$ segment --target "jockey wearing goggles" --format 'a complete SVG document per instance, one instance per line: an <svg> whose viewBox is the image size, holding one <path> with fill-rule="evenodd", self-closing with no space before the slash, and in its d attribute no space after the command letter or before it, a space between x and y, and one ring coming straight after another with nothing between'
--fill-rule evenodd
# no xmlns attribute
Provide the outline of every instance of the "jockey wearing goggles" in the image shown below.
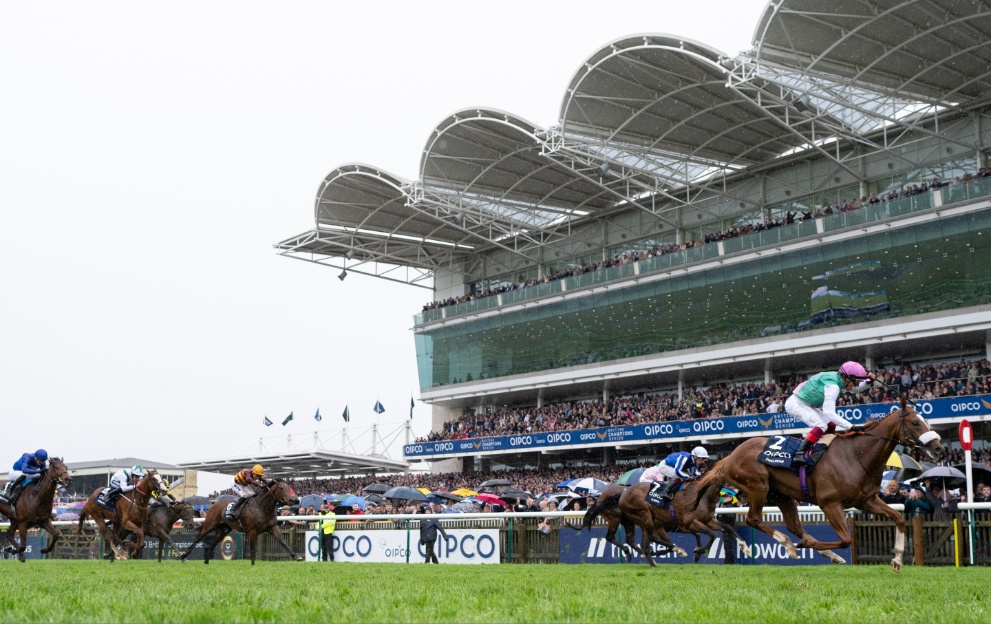
<svg viewBox="0 0 991 624"><path fill-rule="evenodd" d="M842 389L854 393L865 390L877 377L868 371L859 363L848 360L836 372L830 371L819 373L797 387L785 403L785 410L791 415L812 427L797 450L793 459L794 464L806 464L805 452L826 433L831 433L838 428L844 430L858 431L864 428L860 425L854 425L836 413L836 402Z"/></svg>

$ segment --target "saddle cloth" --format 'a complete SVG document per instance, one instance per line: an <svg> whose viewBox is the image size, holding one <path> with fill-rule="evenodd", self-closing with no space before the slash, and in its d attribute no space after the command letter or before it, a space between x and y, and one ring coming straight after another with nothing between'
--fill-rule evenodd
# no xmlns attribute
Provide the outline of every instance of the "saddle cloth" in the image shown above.
<svg viewBox="0 0 991 624"><path fill-rule="evenodd" d="M758 460L762 463L772 467L789 469L797 473L799 468L793 465L792 459L802 440L797 438L782 436L771 436L758 456ZM835 436L830 433L819 440L814 446L807 462L807 471L811 472Z"/></svg>
<svg viewBox="0 0 991 624"><path fill-rule="evenodd" d="M645 497L646 501L650 504L664 509L668 509L668 501L662 498L661 499L661 494L667 486L667 482L658 482L656 481L651 484L651 487ZM684 488L685 484L683 481L679 486L679 490Z"/></svg>
<svg viewBox="0 0 991 624"><path fill-rule="evenodd" d="M108 487L103 489L97 497L96 502L111 511L115 511L114 501L109 500L109 493L111 488Z"/></svg>

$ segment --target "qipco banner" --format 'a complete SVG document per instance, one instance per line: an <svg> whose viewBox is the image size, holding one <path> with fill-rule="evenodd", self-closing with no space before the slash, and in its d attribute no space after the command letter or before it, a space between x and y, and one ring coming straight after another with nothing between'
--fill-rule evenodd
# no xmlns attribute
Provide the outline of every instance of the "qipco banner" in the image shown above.
<svg viewBox="0 0 991 624"><path fill-rule="evenodd" d="M804 424L784 411L777 413L666 422L592 429L549 432L516 435L414 443L404 446L404 457L451 456L493 451L513 451L635 441L650 441L662 439L688 439L717 434L744 434L807 428ZM991 414L991 395L972 396L918 401L916 410L927 419L961 417L972 417ZM844 406L837 409L838 414L854 424L861 424L899 408L896 402L875 404Z"/></svg>
<svg viewBox="0 0 991 624"><path fill-rule="evenodd" d="M751 549L751 556L747 558L741 545L734 539L727 543L722 532L718 532L707 554L700 558L699 563L725 564L727 548L735 550L735 564L812 565L830 565L831 561L809 548L797 549L798 559L788 557L785 547L766 534L746 526L736 526L737 532ZM605 540L606 528L595 528L588 532L560 531L560 563L619 563L621 555L618 548ZM697 544L693 536L680 533L668 533L672 541L686 551L687 557L676 556L672 553L656 554L661 547L652 543L652 555L656 563L684 564L694 562L693 551ZM831 527L805 525L806 531L819 541L834 541L838 539ZM850 563L850 548L833 550L846 561ZM777 530L797 541L783 526L772 526ZM635 554L633 562L646 563L642 556ZM637 528L636 543L640 544L640 532ZM703 545L708 544L708 537L702 536Z"/></svg>
<svg viewBox="0 0 991 624"><path fill-rule="evenodd" d="M333 534L334 561L407 563L407 538L410 549L409 563L420 563L424 561L424 548L419 542L419 531L414 528L408 533L404 530L338 531ZM441 563L476 564L500 564L499 537L498 529L446 529L447 539L439 534L435 546L435 553ZM317 531L306 531L306 561L319 561L321 553L321 534Z"/></svg>

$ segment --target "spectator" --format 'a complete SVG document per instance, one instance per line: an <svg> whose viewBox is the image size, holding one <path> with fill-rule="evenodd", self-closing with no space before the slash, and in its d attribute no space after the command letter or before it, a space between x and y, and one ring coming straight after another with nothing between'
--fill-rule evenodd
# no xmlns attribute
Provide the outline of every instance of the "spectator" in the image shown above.
<svg viewBox="0 0 991 624"><path fill-rule="evenodd" d="M322 536L321 546L322 556L322 561L327 562L334 562L333 537L336 527L336 516L334 512L335 506L326 502L321 506L320 515L325 516L321 522Z"/></svg>
<svg viewBox="0 0 991 624"><path fill-rule="evenodd" d="M927 515L932 512L932 506L925 498L924 493L918 488L913 488L910 493L908 498L905 503L905 515L909 517L915 517Z"/></svg>
<svg viewBox="0 0 991 624"><path fill-rule="evenodd" d="M904 504L906 500L905 495L901 493L900 483L893 479L888 484L886 490L881 496L882 501L888 504Z"/></svg>

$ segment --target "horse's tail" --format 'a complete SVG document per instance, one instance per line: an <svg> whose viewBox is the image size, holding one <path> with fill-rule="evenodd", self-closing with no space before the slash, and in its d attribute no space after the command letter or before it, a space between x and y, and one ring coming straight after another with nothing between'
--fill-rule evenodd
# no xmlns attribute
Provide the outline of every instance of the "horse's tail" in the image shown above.
<svg viewBox="0 0 991 624"><path fill-rule="evenodd" d="M725 458L718 462L702 477L697 481L698 485L698 489L694 500L690 509L694 511L704 497L706 492L711 486L716 485L721 486L724 481L724 477L723 473Z"/></svg>
<svg viewBox="0 0 991 624"><path fill-rule="evenodd" d="M595 519L599 515L603 512L612 509L618 508L620 498L623 493L617 493L603 499L599 500L586 510L581 527L575 529L578 531L585 529L591 529Z"/></svg>
<svg viewBox="0 0 991 624"><path fill-rule="evenodd" d="M87 509L85 504L80 510L78 522L77 535L81 535L83 531L84 524L87 514Z"/></svg>

